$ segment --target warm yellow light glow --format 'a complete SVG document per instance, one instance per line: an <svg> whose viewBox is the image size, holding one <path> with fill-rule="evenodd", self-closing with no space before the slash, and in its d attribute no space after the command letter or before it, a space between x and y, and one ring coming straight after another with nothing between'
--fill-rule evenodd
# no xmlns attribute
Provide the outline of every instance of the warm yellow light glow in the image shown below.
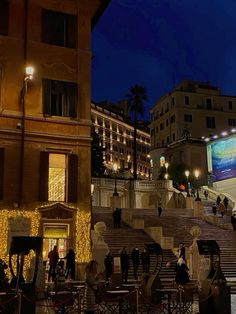
<svg viewBox="0 0 236 314"><path fill-rule="evenodd" d="M94 189L94 184L91 184L91 195L93 195Z"/></svg>
<svg viewBox="0 0 236 314"><path fill-rule="evenodd" d="M25 218L29 218L30 220L30 236L37 236L39 231L40 213L36 210L32 211L26 210L13 210L2 209L0 212L0 231L1 229L0 238L0 258L3 259L8 265L9 255L7 251L8 247L7 248L8 243L9 219L12 218L20 217ZM25 257L25 269L29 268L30 264L30 260L32 256L32 254ZM10 275L8 272L8 276Z"/></svg>
<svg viewBox="0 0 236 314"><path fill-rule="evenodd" d="M88 262L91 258L90 236L91 216L90 212L82 211L78 210L76 216L76 221L75 225L76 229L75 231L76 237L75 249L76 253L76 260L81 263L84 262Z"/></svg>
<svg viewBox="0 0 236 314"><path fill-rule="evenodd" d="M197 168L194 172L194 174L197 180L199 178L200 172Z"/></svg>
<svg viewBox="0 0 236 314"><path fill-rule="evenodd" d="M169 163L167 161L165 164L165 168L168 169L169 165Z"/></svg>
<svg viewBox="0 0 236 314"><path fill-rule="evenodd" d="M168 175L167 172L164 176L166 180L168 179Z"/></svg>
<svg viewBox="0 0 236 314"><path fill-rule="evenodd" d="M65 197L66 175L66 156L63 154L49 154L49 170L48 189L49 187L48 194L48 200L51 201L65 201Z"/></svg>
<svg viewBox="0 0 236 314"><path fill-rule="evenodd" d="M27 66L25 69L26 79L30 80L33 79L34 69L32 66Z"/></svg>
<svg viewBox="0 0 236 314"><path fill-rule="evenodd" d="M185 176L188 178L190 173L189 170L186 170L185 172Z"/></svg>
<svg viewBox="0 0 236 314"><path fill-rule="evenodd" d="M147 158L150 158L151 157L149 153L147 156Z"/></svg>
<svg viewBox="0 0 236 314"><path fill-rule="evenodd" d="M118 168L118 167L117 163L114 163L113 166L113 170L116 172Z"/></svg>

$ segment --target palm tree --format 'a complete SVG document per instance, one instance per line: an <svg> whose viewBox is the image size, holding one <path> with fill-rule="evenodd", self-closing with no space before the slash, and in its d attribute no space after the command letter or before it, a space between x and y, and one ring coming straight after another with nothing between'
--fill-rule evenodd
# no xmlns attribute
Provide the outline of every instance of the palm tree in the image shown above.
<svg viewBox="0 0 236 314"><path fill-rule="evenodd" d="M136 145L137 135L138 117L139 115L143 115L144 111L144 103L147 99L146 90L145 88L139 85L132 85L130 89L128 94L126 95L128 103L128 107L130 112L133 113L134 130L133 149L133 179L137 181L137 143Z"/></svg>

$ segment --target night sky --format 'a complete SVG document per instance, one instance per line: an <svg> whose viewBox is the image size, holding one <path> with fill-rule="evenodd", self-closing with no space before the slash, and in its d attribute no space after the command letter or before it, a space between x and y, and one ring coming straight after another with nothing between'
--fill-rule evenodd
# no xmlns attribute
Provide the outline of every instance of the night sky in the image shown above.
<svg viewBox="0 0 236 314"><path fill-rule="evenodd" d="M221 88L223 94L236 95L235 77L236 73L236 0L111 0L110 4L93 31L92 38L93 59L92 64L92 101L109 100L113 102L124 99L131 85L138 84L146 87L148 97L146 115L148 119L148 110L160 96L172 89L174 84L178 84L183 79L208 81Z"/></svg>

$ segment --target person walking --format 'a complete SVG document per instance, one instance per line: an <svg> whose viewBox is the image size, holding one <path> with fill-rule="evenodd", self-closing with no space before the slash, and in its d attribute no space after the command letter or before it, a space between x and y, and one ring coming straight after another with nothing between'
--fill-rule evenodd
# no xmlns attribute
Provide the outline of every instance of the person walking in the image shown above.
<svg viewBox="0 0 236 314"><path fill-rule="evenodd" d="M214 215L216 215L217 209L216 205L214 202L212 206L212 211Z"/></svg>
<svg viewBox="0 0 236 314"><path fill-rule="evenodd" d="M206 190L204 190L204 195L206 200L208 200L208 191Z"/></svg>
<svg viewBox="0 0 236 314"><path fill-rule="evenodd" d="M111 252L107 252L109 253L105 256L104 262L105 270L105 279L107 283L111 277L111 276L113 272L113 258L111 254Z"/></svg>
<svg viewBox="0 0 236 314"><path fill-rule="evenodd" d="M133 272L135 280L139 279L138 278L138 269L140 262L140 255L139 250L137 247L133 249L131 253L131 257L133 265Z"/></svg>
<svg viewBox="0 0 236 314"><path fill-rule="evenodd" d="M122 283L127 283L128 276L129 264L129 256L125 248L123 248L120 254L121 273L122 275Z"/></svg>
<svg viewBox="0 0 236 314"><path fill-rule="evenodd" d="M85 286L84 301L84 305L85 313L89 314L93 314L95 313L97 308L96 299L96 292L98 289L98 283L97 274L98 264L95 260L91 260L87 265L85 271Z"/></svg>
<svg viewBox="0 0 236 314"><path fill-rule="evenodd" d="M149 273L150 263L150 255L148 251L144 248L143 252L141 253L140 258L142 263L142 267L143 273Z"/></svg>
<svg viewBox="0 0 236 314"><path fill-rule="evenodd" d="M226 212L227 210L229 201L227 197L225 196L223 201L225 208Z"/></svg>
<svg viewBox="0 0 236 314"><path fill-rule="evenodd" d="M221 201L221 200L220 196L217 196L216 203L218 207L219 205Z"/></svg>
<svg viewBox="0 0 236 314"><path fill-rule="evenodd" d="M59 258L58 249L56 245L55 245L53 249L53 250L50 251L48 255L49 263L48 281L49 282L50 282L50 278L51 280L51 277L53 282L55 278L55 271Z"/></svg>
<svg viewBox="0 0 236 314"><path fill-rule="evenodd" d="M65 258L66 260L66 265L65 278L67 279L70 273L71 280L75 280L75 254L73 250L74 249L69 249L69 250Z"/></svg>

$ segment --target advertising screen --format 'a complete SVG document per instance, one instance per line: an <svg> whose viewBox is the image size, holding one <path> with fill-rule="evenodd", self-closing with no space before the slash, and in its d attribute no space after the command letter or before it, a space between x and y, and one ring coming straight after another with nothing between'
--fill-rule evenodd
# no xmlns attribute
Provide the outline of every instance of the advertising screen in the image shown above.
<svg viewBox="0 0 236 314"><path fill-rule="evenodd" d="M207 151L208 167L208 171L212 172L213 181L218 181L236 177L236 136L231 136L231 137L220 139L214 142L208 144Z"/></svg>

